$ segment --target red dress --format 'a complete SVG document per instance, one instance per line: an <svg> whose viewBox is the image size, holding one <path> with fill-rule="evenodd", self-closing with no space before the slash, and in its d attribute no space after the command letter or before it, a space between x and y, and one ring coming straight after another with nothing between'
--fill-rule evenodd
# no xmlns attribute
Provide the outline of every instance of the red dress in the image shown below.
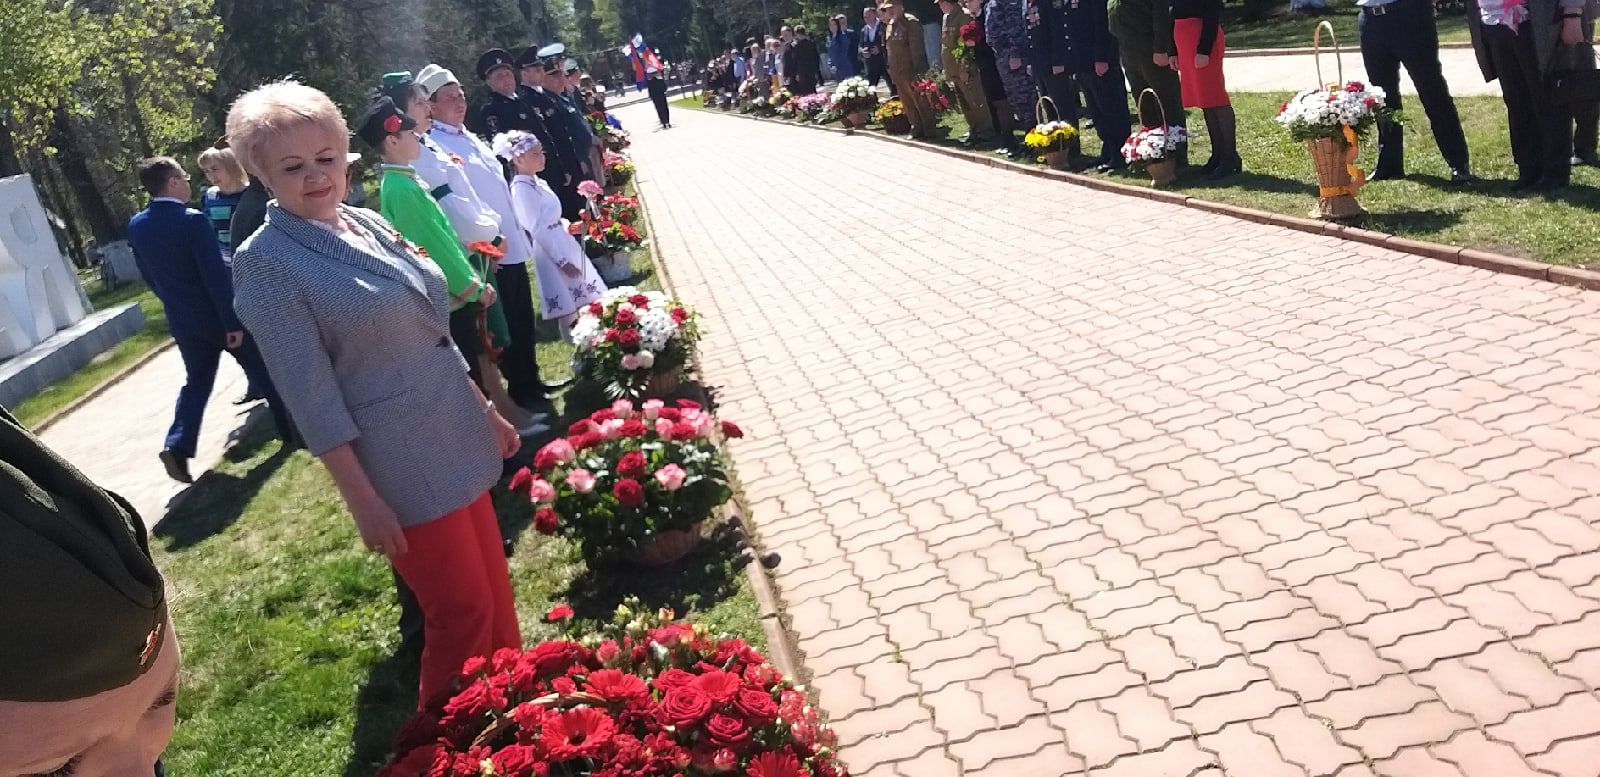
<svg viewBox="0 0 1600 777"><path fill-rule="evenodd" d="M1204 23L1200 18L1174 18L1173 36L1179 67L1182 97L1185 108L1198 108L1202 109L1224 107L1231 104L1225 82L1223 62L1225 47L1224 31L1219 24L1210 53L1210 61L1205 68L1196 68L1195 61Z"/></svg>

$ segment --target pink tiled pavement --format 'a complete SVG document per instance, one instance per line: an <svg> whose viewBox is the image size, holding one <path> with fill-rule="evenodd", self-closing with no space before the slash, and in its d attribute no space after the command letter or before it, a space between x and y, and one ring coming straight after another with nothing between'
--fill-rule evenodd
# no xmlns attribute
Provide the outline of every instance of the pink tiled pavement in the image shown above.
<svg viewBox="0 0 1600 777"><path fill-rule="evenodd" d="M638 133L635 151L662 256L678 291L707 316L703 366L726 414L750 432L733 450L763 542L784 556L776 575L799 643L855 773L877 777L1112 775L1594 777L1600 770L1600 480L1600 295L1033 178L866 139L678 110L673 131ZM643 108L624 115L643 128Z"/></svg>

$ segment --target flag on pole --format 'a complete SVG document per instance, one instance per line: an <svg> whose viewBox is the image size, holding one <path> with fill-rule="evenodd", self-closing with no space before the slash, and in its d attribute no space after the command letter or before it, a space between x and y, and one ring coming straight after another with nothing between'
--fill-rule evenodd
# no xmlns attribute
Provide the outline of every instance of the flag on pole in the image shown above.
<svg viewBox="0 0 1600 777"><path fill-rule="evenodd" d="M623 53L627 55L634 72L636 88L643 89L650 77L658 77L663 74L665 69L659 56L652 48L648 47L642 34L636 32L629 44L622 47Z"/></svg>

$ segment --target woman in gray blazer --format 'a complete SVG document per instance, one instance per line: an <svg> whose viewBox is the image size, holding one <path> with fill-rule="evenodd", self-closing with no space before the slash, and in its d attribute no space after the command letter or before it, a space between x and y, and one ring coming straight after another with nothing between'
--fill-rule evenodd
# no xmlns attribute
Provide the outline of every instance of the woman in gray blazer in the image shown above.
<svg viewBox="0 0 1600 777"><path fill-rule="evenodd" d="M420 703L445 688L467 659L522 645L500 533L488 492L519 445L517 434L469 379L467 365L449 337L447 290L442 272L373 212L344 206L348 133L339 110L324 93L296 83L281 81L241 96L230 111L226 129L240 160L274 195L263 228L237 249L234 265L235 308L255 339L310 452L327 465L369 549L387 556L401 579L414 591L425 621Z"/></svg>

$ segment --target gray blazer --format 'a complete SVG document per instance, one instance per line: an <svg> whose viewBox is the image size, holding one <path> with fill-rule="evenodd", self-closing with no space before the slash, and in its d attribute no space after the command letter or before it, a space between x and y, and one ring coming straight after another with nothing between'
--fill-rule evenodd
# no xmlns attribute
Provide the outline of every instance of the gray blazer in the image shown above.
<svg viewBox="0 0 1600 777"><path fill-rule="evenodd" d="M489 424L486 407L470 383L463 358L450 338L446 280L434 264L415 255L381 216L368 210L341 206L342 215L372 232L390 255L382 258L360 251L325 228L285 211L274 202L268 208L265 226L236 250L233 268L236 312L258 345L273 380L312 454L319 456L348 442L372 483L406 527L426 523L474 502L499 479L502 466L497 439Z"/></svg>

